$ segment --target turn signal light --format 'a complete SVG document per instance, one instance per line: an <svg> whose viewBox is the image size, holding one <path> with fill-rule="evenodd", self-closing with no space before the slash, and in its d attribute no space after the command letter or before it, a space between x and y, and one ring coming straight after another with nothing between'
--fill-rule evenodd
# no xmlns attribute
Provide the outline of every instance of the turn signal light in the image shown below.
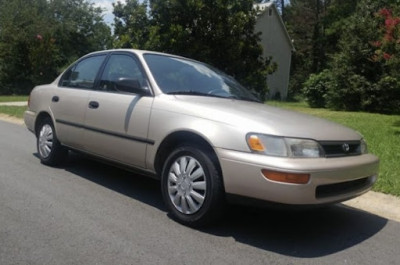
<svg viewBox="0 0 400 265"><path fill-rule="evenodd" d="M251 135L248 139L248 143L250 147L253 151L257 151L261 152L265 151L265 148L260 139L255 135Z"/></svg>
<svg viewBox="0 0 400 265"><path fill-rule="evenodd" d="M278 172L265 169L261 170L265 178L266 178L273 181L281 182L295 184L306 184L309 182L310 176L309 174L298 174L292 173Z"/></svg>

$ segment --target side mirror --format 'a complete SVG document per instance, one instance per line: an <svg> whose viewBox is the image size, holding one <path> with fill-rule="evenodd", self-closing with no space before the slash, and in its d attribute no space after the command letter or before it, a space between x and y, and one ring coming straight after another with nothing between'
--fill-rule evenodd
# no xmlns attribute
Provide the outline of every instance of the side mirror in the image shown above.
<svg viewBox="0 0 400 265"><path fill-rule="evenodd" d="M150 88L141 86L139 81L136 79L124 77L120 77L116 82L116 86L119 91L120 91L137 94L142 95L149 95L150 93L149 89Z"/></svg>

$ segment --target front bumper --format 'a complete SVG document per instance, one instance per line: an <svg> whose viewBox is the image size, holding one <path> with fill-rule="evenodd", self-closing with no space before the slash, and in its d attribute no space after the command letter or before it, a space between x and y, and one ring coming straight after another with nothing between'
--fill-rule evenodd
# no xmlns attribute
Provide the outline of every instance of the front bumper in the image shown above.
<svg viewBox="0 0 400 265"><path fill-rule="evenodd" d="M370 190L376 180L378 175L379 159L371 154L334 158L314 158L310 159L298 158L289 158L271 157L263 155L235 151L218 148L216 149L221 165L226 193L236 195L277 203L296 205L304 205L325 204L343 201L360 195ZM266 169L281 172L305 174L310 174L310 181L306 184L294 184L272 181L264 177L261 170Z"/></svg>

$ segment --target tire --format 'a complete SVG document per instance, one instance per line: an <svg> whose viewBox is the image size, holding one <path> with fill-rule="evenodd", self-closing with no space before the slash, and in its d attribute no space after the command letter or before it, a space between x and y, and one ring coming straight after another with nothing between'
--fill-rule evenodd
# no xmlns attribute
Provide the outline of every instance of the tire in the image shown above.
<svg viewBox="0 0 400 265"><path fill-rule="evenodd" d="M215 162L201 149L190 146L183 146L177 148L169 155L164 164L162 173L161 186L163 198L171 217L180 223L192 227L198 227L206 225L217 220L223 213L225 199L222 179L217 162Z"/></svg>
<svg viewBox="0 0 400 265"><path fill-rule="evenodd" d="M40 123L37 133L37 150L41 163L51 166L55 166L59 165L66 159L68 152L66 148L61 145L57 138L52 120L49 118L44 118Z"/></svg>

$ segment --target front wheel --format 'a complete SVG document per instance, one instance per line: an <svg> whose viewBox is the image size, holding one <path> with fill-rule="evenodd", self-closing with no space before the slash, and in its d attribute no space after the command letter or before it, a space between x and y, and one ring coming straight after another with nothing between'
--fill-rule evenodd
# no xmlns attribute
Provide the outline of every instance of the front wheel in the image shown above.
<svg viewBox="0 0 400 265"><path fill-rule="evenodd" d="M68 150L60 144L57 138L51 118L46 118L40 123L37 135L37 149L39 157L42 163L47 165L54 166L58 165L66 158Z"/></svg>
<svg viewBox="0 0 400 265"><path fill-rule="evenodd" d="M203 150L189 146L184 146L176 149L167 158L163 168L162 177L162 188L163 198L170 213L173 218L182 224L194 227L201 226L211 222L218 218L222 214L222 210L224 203L224 193L221 175L216 164L217 162L212 160Z"/></svg>

